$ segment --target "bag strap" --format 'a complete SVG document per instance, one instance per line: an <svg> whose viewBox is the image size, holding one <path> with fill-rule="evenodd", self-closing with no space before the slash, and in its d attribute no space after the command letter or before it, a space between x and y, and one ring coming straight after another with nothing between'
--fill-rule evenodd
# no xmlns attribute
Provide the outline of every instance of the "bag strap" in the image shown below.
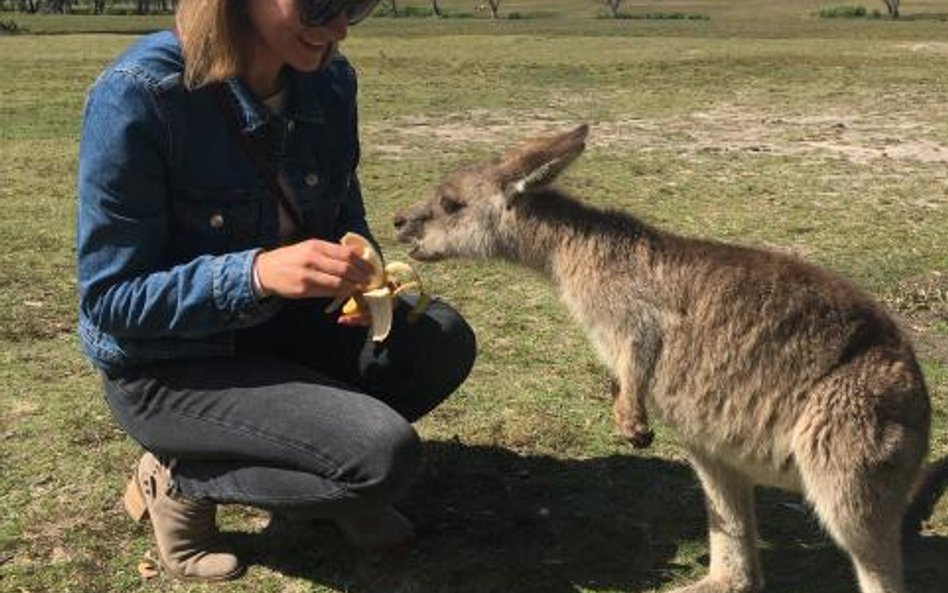
<svg viewBox="0 0 948 593"><path fill-rule="evenodd" d="M238 112L225 82L213 85L213 93L233 134L250 160L256 173L264 183L268 192L284 210L299 233L303 228L303 221L297 206L286 193L279 181L279 173L278 169L264 151L260 143L242 131Z"/></svg>

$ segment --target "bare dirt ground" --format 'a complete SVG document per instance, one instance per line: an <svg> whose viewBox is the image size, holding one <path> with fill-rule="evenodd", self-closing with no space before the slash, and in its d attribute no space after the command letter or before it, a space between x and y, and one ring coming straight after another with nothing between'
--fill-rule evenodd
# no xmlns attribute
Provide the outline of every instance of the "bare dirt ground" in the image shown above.
<svg viewBox="0 0 948 593"><path fill-rule="evenodd" d="M751 112L735 107L721 107L713 110L694 112L680 117L660 119L625 119L594 124L589 146L594 149L653 151L672 151L684 154L707 152L751 152L778 155L836 157L860 164L869 164L881 160L903 161L913 163L948 163L948 145L932 139L923 123L901 119L890 114L830 114L812 115L806 114L779 116ZM518 139L565 129L579 122L563 119L561 111L504 112L478 110L435 117L408 116L365 127L367 135L378 136L378 140L369 146L382 158L402 158L432 147L450 149L473 144L506 145Z"/></svg>
<svg viewBox="0 0 948 593"><path fill-rule="evenodd" d="M900 44L896 46L899 49L905 50L914 53L924 53L936 55L948 55L948 42L936 42L931 41L927 42L919 42Z"/></svg>

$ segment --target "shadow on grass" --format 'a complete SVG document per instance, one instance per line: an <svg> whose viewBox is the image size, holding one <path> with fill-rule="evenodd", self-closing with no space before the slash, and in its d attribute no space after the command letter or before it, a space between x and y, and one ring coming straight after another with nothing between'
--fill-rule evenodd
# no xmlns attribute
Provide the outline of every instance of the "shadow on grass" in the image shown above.
<svg viewBox="0 0 948 593"><path fill-rule="evenodd" d="M427 442L427 466L402 509L418 524L420 538L411 546L401 550L369 553L348 547L328 523L236 536L239 553L251 563L350 593L509 593L573 593L581 589L637 592L656 589L673 580L687 581L704 574L707 555L683 553L686 564L674 564L681 545L689 545L695 553L705 548L705 518L700 487L686 464L661 459L622 455L585 459L562 459L544 456L523 456L500 447L468 446L453 442ZM796 593L813 590L817 578L822 592L857 592L849 561L823 534L810 512L794 496L766 489L760 492L758 506L763 544L762 555L769 593ZM917 591L948 593L934 583L948 583L948 538L940 537L913 542L907 551L907 575Z"/></svg>
<svg viewBox="0 0 948 593"><path fill-rule="evenodd" d="M697 483L686 465L653 458L614 456L580 460L521 455L499 447L469 446L454 442L426 442L426 467L401 509L418 525L419 539L405 550L367 553L344 545L332 526L318 523L292 532L262 533L239 538L240 552L253 563L351 593L463 593L472 592L565 593L585 588L636 591L657 587L664 582L679 539L704 539L704 513Z"/></svg>

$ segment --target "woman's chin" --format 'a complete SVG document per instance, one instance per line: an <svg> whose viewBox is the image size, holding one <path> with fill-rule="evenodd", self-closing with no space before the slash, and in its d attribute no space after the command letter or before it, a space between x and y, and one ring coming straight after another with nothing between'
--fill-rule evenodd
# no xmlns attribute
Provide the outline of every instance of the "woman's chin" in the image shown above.
<svg viewBox="0 0 948 593"><path fill-rule="evenodd" d="M331 61L336 51L336 44L332 43L318 46L311 45L300 42L304 46L304 50L296 64L291 64L296 70L304 72L315 72L324 69Z"/></svg>

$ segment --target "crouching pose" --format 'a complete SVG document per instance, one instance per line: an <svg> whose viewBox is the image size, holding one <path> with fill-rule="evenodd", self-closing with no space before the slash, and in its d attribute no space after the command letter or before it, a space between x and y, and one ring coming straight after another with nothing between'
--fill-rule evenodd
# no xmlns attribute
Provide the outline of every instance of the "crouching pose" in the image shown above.
<svg viewBox="0 0 948 593"><path fill-rule="evenodd" d="M750 593L763 587L756 545L754 486L762 484L802 491L836 542L852 557L862 593L904 593L900 534L904 519L914 526L929 509L948 478L948 464L944 460L927 469L920 469L928 448L931 414L928 392L911 347L888 314L846 280L787 255L677 236L650 226L623 212L598 210L547 185L584 150L587 128L583 127L559 136L528 142L498 160L461 169L439 186L434 197L395 216L399 239L412 245L412 256L421 260L494 257L519 262L549 276L617 380L614 409L619 428L633 443L648 444L646 402L660 419L675 428L705 491L710 533L710 571L706 578L675 593Z"/></svg>
<svg viewBox="0 0 948 593"><path fill-rule="evenodd" d="M87 355L102 371L106 397L117 422L147 450L127 488L124 505L137 520L150 517L162 566L175 578L222 581L242 574L241 561L222 546L214 519L217 503L239 503L270 509L289 517L334 519L348 539L367 546L399 544L412 537L412 525L392 506L406 491L418 465L419 443L411 424L451 394L467 376L476 354L473 332L456 312L436 299L421 316L411 315L413 300L399 298L394 307L391 329L384 341L367 340L367 312L327 313L328 302L362 292L377 272L357 245L338 243L348 231L371 239L356 171L358 156L354 71L337 50L349 27L373 10L378 0L180 0L175 31L149 35L134 45L102 74L89 93L81 143L78 182L78 263L81 341Z"/></svg>

